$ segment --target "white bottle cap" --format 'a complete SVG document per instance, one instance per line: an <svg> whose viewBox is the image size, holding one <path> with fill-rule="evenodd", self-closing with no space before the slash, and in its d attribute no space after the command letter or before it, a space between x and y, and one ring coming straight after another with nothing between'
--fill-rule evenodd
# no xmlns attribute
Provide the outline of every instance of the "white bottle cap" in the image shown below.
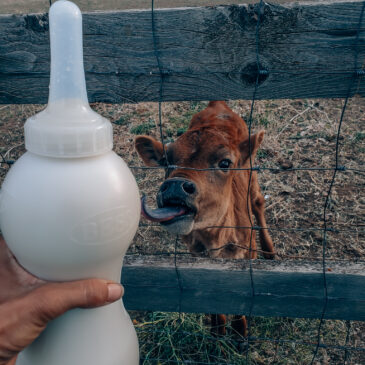
<svg viewBox="0 0 365 365"><path fill-rule="evenodd" d="M49 12L49 17L51 52L51 73L48 105L45 110L29 118L25 124L25 144L27 150L36 154L53 157L82 157L99 155L111 150L113 146L113 136L111 122L95 112L90 108L87 97L83 63L82 28L82 15L79 8L72 2L64 0L59 0L52 5Z"/></svg>

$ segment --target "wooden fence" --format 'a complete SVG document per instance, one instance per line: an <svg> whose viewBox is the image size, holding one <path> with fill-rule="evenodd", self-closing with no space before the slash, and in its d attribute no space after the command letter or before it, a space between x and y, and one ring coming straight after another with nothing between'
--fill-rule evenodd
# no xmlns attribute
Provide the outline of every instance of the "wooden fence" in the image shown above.
<svg viewBox="0 0 365 365"><path fill-rule="evenodd" d="M175 257L153 256L126 256L122 276L122 283L126 286L125 303L127 309L179 312L214 313L223 313L240 314L249 312L252 304L252 315L269 317L278 316L305 318L321 318L324 302L322 262L252 260L252 266L255 295L252 295L249 261L183 257L179 256L175 266ZM327 264L327 279L328 301L324 318L354 320L365 320L365 262L329 262Z"/></svg>
<svg viewBox="0 0 365 365"><path fill-rule="evenodd" d="M164 83L162 101L240 99L251 99L256 79L256 46L255 37L258 4L209 7L203 8L155 9L157 47L163 73ZM353 59L359 16L363 2L357 0L331 1L317 3L289 4L281 5L265 4L260 27L260 65L267 73L260 76L256 99L327 97L345 97L349 81L355 74ZM156 60L152 35L150 10L88 13L84 14L84 58L89 100L113 103L148 101L158 101L161 75ZM0 103L47 103L49 76L49 42L47 14L27 15L0 15ZM361 31L358 42L359 60L363 60L365 53L365 33ZM354 84L351 94L365 95L365 85L359 81Z"/></svg>
<svg viewBox="0 0 365 365"><path fill-rule="evenodd" d="M161 68L157 64L149 10L84 13L84 56L89 101L114 103L148 101L212 100L227 99L251 99L257 78L257 53L256 30L258 5L234 5L201 8L155 9L155 34ZM321 317L325 298L323 283L323 263L295 261L252 261L255 296L252 295L249 262L213 260L203 258L173 257L153 256L132 256L126 258L121 282L127 287L125 302L128 309L217 313L247 313L250 307L252 315L306 317ZM347 97L350 81L354 79L349 95L365 95L365 86L363 82L363 61L365 54L365 26L358 23L363 3L358 0L333 0L312 3L276 5L265 4L261 13L260 38L260 75L258 79L257 99L329 97ZM47 103L49 76L49 43L47 14L0 15L0 104ZM365 262L332 262L327 263L327 304L325 318L365 320ZM359 63L355 64L355 53Z"/></svg>

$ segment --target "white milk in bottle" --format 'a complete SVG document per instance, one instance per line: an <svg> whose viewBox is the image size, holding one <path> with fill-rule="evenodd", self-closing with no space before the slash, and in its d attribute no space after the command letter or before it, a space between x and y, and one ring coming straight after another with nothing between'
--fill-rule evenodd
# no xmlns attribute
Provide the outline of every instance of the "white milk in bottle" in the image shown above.
<svg viewBox="0 0 365 365"><path fill-rule="evenodd" d="M5 240L21 265L33 274L45 280L63 281L95 277L119 282L123 257L137 229L140 213L139 192L134 178L124 161L112 151L112 127L109 121L93 111L89 106L86 91L83 63L82 36L82 16L78 7L70 1L61 0L54 3L49 11L51 50L51 76L48 105L46 109L27 120L25 126L25 140L27 152L11 167L2 186L0 198L0 224ZM16 365L139 365L138 343L136 333L121 300L112 304L94 309L74 309L51 322L41 336L19 355Z"/></svg>

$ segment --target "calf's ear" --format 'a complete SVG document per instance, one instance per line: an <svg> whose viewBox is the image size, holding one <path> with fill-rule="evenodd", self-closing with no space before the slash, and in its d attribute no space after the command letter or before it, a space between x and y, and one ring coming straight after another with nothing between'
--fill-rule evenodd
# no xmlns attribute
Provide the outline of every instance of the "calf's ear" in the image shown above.
<svg viewBox="0 0 365 365"><path fill-rule="evenodd" d="M149 136L138 136L135 140L135 147L139 155L147 166L158 166L163 164L163 147L162 143Z"/></svg>
<svg viewBox="0 0 365 365"><path fill-rule="evenodd" d="M242 166L250 166L250 152L251 154L251 160L253 164L253 162L256 156L257 151L263 140L265 132L261 131L256 134L252 135L251 135L250 139L248 138L240 143L239 147L241 154L241 162Z"/></svg>

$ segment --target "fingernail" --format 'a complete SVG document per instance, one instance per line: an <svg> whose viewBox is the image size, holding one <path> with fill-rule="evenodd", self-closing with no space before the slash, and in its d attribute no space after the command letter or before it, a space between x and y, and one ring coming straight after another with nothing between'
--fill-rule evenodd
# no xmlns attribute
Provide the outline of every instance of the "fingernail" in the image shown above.
<svg viewBox="0 0 365 365"><path fill-rule="evenodd" d="M113 284L108 284L108 302L113 302L121 298L123 291L123 290L122 286L118 284L112 283Z"/></svg>

